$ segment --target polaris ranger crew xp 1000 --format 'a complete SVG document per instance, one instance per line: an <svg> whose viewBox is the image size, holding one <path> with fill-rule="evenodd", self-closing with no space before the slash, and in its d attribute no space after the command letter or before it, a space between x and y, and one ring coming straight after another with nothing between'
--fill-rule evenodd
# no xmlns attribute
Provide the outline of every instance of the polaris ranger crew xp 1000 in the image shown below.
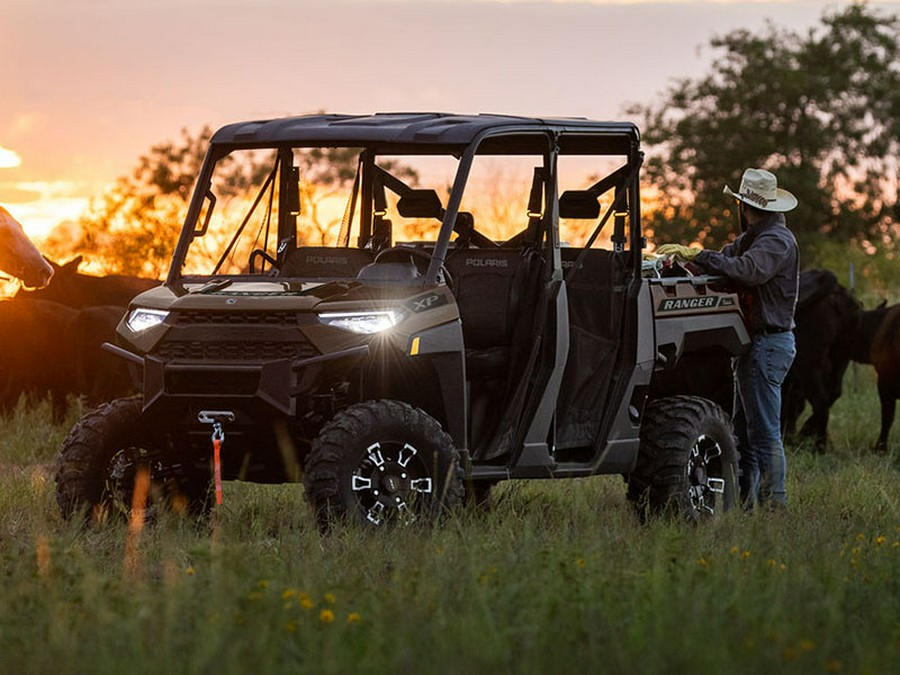
<svg viewBox="0 0 900 675"><path fill-rule="evenodd" d="M301 482L321 527L343 517L373 526L429 520L468 497L480 501L499 480L624 474L629 498L643 514L669 509L695 520L727 509L737 501L737 453L728 417L717 404L679 388L678 364L685 357L737 354L749 343L736 296L703 276L649 274L642 262L639 175L642 158L638 128L628 122L430 114L318 115L231 124L212 136L166 281L134 299L108 348L131 363L141 394L107 403L82 417L64 442L57 469L57 498L63 513L98 520L131 510L136 481L149 482L148 509L169 508L199 514L220 497L222 481Z"/></svg>

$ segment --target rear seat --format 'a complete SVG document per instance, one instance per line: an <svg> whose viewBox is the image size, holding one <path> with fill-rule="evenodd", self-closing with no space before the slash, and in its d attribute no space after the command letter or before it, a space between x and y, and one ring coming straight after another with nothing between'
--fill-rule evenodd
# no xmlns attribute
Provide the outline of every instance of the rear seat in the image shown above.
<svg viewBox="0 0 900 675"><path fill-rule="evenodd" d="M281 276L288 276L318 279L337 278L354 278L362 267L372 262L371 252L362 249L327 247L300 247L289 253L281 268Z"/></svg>

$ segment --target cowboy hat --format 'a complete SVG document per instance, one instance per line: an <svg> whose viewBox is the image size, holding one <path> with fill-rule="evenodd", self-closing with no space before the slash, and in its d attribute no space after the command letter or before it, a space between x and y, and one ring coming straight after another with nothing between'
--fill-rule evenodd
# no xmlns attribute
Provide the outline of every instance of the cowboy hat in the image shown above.
<svg viewBox="0 0 900 675"><path fill-rule="evenodd" d="M773 212L788 212L797 206L798 201L794 195L788 191L777 187L777 179L771 172L761 169L748 168L744 171L738 192L734 192L726 185L723 193L758 209Z"/></svg>

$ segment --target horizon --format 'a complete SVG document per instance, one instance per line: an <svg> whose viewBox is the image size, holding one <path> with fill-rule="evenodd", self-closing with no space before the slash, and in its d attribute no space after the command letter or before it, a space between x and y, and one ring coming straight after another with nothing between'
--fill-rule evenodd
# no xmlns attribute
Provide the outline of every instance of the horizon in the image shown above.
<svg viewBox="0 0 900 675"><path fill-rule="evenodd" d="M708 0L597 0L593 2L473 0L451 3L440 0L347 0L332 3L261 0L162 2L151 5L94 0L73 6L53 0L8 0L0 10L0 77L9 91L0 110L0 201L38 241L59 223L75 219L118 177L129 174L152 145L180 138L182 128L195 135L206 124L214 129L231 122L321 111L354 113L405 110L569 116L619 120L626 104L651 102L678 79L701 76L710 62L709 39L742 27L757 32L770 20L780 29L803 31L818 23L824 11L843 4L818 0ZM900 0L867 3L881 12L896 13Z"/></svg>

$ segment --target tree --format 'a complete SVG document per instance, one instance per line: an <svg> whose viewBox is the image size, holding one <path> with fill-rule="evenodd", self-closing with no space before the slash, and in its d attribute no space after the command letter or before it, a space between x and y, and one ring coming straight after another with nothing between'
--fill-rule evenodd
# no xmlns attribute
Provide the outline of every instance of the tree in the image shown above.
<svg viewBox="0 0 900 675"><path fill-rule="evenodd" d="M160 277L166 271L185 218L192 192L213 132L207 125L195 136L183 128L180 141L166 141L155 145L141 157L131 174L119 178L112 187L99 197L75 225L68 224L51 234L46 243L47 251L60 258L79 253L98 263L108 272ZM350 148L309 148L295 150L295 161L300 169L301 212L312 231L303 234L303 240L322 244L340 225L340 220L325 220L319 209L322 202L353 182L357 169L359 150ZM243 196L262 185L272 164L244 153L241 157L229 156L216 163L218 197ZM416 185L418 177L415 171L395 161L382 161L381 166Z"/></svg>
<svg viewBox="0 0 900 675"><path fill-rule="evenodd" d="M94 201L75 226L53 233L46 244L56 255L78 253L100 262L106 271L160 277L166 269L183 222L194 181L198 174L211 133L210 127L204 127L195 137L184 128L180 143L168 141L152 146L148 153L140 157L137 166L130 175L119 178L112 187Z"/></svg>
<svg viewBox="0 0 900 675"><path fill-rule="evenodd" d="M799 206L790 216L790 224L804 245L813 244L819 232L889 250L897 234L900 127L900 23L896 16L882 16L862 3L855 3L823 16L820 24L804 35L778 29L771 23L758 35L742 29L710 41L716 53L711 73L696 80L684 79L673 84L656 104L632 106L628 112L641 118L648 155L645 167L646 194L659 198L659 206L644 218L658 241L696 241L711 248L722 244L734 231L732 205L721 195L724 184L737 189L743 169L752 166L770 169L799 198Z"/></svg>

